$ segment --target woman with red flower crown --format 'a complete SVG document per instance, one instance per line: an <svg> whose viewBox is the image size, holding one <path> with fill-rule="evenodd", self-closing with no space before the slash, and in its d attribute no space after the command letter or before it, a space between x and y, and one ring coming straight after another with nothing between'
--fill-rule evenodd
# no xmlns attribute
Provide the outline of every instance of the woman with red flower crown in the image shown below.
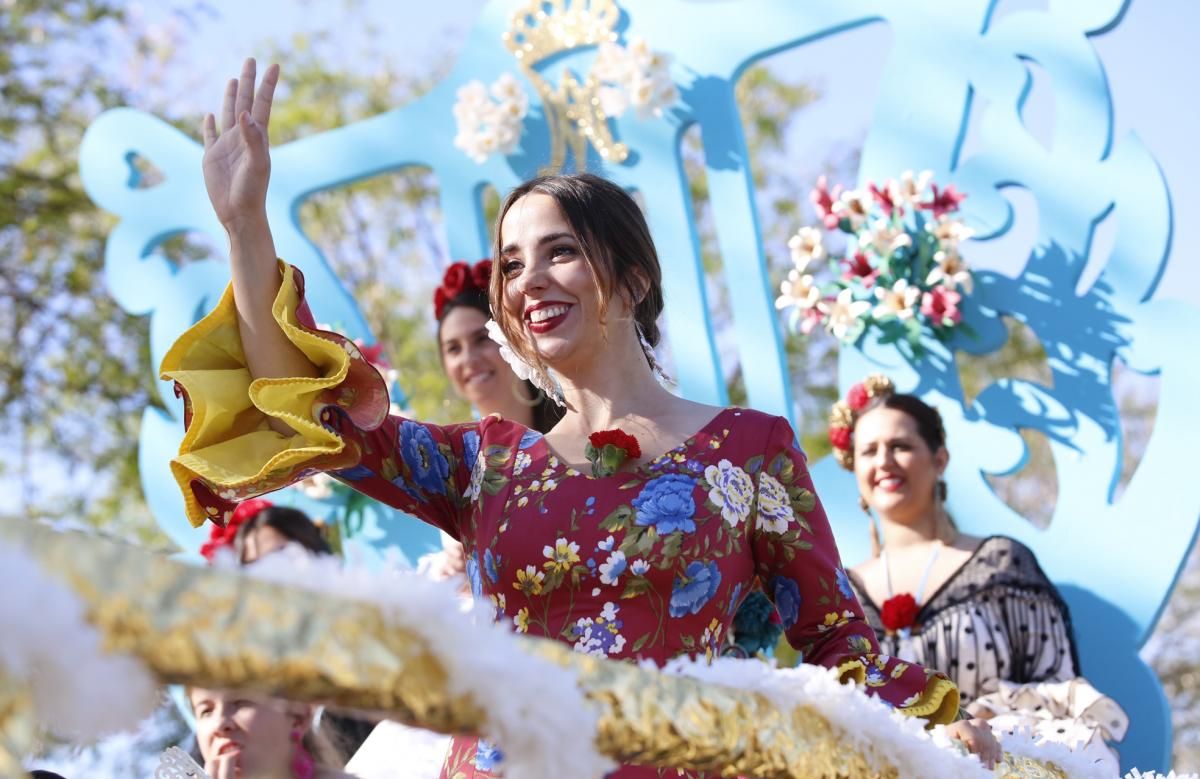
<svg viewBox="0 0 1200 779"><path fill-rule="evenodd" d="M219 134L215 117L205 118L204 178L217 216L230 235L232 284L213 312L180 337L163 361L163 373L180 385L191 427L173 467L192 522L223 521L232 502L286 486L318 469L446 531L465 545L468 574L501 619L523 633L565 642L578 651L616 660L665 662L677 656L707 657L720 651L734 614L756 576L779 609L786 636L808 662L831 668L906 714L945 724L958 714L958 692L944 675L882 654L845 577L828 522L788 421L748 409L711 407L679 398L660 385L654 353L663 298L660 264L645 219L627 191L588 173L542 177L522 184L505 198L499 213L489 293L495 334L518 374L530 377L565 407L562 419L545 435L512 419L494 417L444 427L390 415L385 383L352 343L315 327L296 268L277 260L264 209L270 165L266 130L278 68L271 66L256 97L254 61L248 59L240 82L230 82ZM455 737L442 774L469 779L503 775L501 749L472 737ZM625 765L609 775L618 779L659 776L658 768ZM592 434L620 429L628 438Z"/></svg>
<svg viewBox="0 0 1200 779"><path fill-rule="evenodd" d="M1029 549L1004 535L978 539L959 532L946 510L947 485L941 477L949 461L944 427L937 411L913 395L895 393L890 379L876 374L853 386L831 413L830 437L838 461L855 474L863 507L871 521L873 557L850 569L848 585L855 591L886 652L945 671L958 687L967 712L1007 730L1016 724L1034 729L1041 735L1070 744L1080 737L1105 750L1102 739L1123 736L1124 713L1076 676L1079 670L1067 607ZM1115 771L1118 763L1097 752Z"/></svg>

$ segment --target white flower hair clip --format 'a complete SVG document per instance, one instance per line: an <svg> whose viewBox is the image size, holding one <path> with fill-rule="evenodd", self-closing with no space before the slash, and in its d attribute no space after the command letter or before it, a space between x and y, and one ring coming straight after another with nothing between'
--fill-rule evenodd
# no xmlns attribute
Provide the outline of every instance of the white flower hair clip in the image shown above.
<svg viewBox="0 0 1200 779"><path fill-rule="evenodd" d="M550 373L548 369L540 370L523 359L515 352L501 328L494 319L489 319L485 327L490 338L500 346L500 355L520 379L527 380L553 400L560 407L565 406L565 399L560 385Z"/></svg>

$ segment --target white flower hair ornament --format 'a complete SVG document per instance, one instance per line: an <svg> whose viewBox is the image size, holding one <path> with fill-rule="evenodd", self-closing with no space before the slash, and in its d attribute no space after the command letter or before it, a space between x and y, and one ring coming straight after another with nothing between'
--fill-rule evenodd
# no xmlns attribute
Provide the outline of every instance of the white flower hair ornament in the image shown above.
<svg viewBox="0 0 1200 779"><path fill-rule="evenodd" d="M489 319L485 326L488 336L500 346L500 354L519 379L527 380L553 400L555 404L561 407L566 405L561 387L551 374L549 369L535 367L520 357L512 347L503 331L494 319Z"/></svg>

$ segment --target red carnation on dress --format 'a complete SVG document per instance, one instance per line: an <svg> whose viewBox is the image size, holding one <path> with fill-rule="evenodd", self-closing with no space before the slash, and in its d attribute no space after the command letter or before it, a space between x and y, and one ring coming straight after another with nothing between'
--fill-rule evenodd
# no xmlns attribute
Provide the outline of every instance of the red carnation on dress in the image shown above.
<svg viewBox="0 0 1200 779"><path fill-rule="evenodd" d="M836 448L842 450L849 450L851 446L851 429L837 425L829 427L829 436L831 444Z"/></svg>
<svg viewBox="0 0 1200 779"><path fill-rule="evenodd" d="M917 615L919 611L919 607L914 597L907 593L901 593L890 598L883 603L881 611L881 620L886 630L893 633L911 627L915 624Z"/></svg>
<svg viewBox="0 0 1200 779"><path fill-rule="evenodd" d="M585 455L592 464L592 475L597 478L612 476L626 461L641 457L640 445L635 437L618 429L594 432L588 438L588 443L585 447Z"/></svg>
<svg viewBox="0 0 1200 779"><path fill-rule="evenodd" d="M852 411L860 411L866 406L870 399L866 389L862 383L856 383L849 390L846 397L846 401Z"/></svg>
<svg viewBox="0 0 1200 779"><path fill-rule="evenodd" d="M598 450L602 449L607 443L624 450L628 459L636 459L641 457L640 445L635 437L619 429L594 432L588 438L589 442Z"/></svg>

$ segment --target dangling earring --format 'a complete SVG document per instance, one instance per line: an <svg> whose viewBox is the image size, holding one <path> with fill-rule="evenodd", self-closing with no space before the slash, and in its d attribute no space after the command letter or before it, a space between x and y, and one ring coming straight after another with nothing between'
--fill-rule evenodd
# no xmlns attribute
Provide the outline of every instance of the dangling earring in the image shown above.
<svg viewBox="0 0 1200 779"><path fill-rule="evenodd" d="M541 402L541 392L535 389L534 395L531 397L527 396L523 384L513 384L510 388L511 393L517 401L526 406L532 408L538 406Z"/></svg>
<svg viewBox="0 0 1200 779"><path fill-rule="evenodd" d="M860 495L859 503L860 507L867 516L869 521L869 529L872 558L879 558L882 550L882 545L878 525L875 518L865 497Z"/></svg>
<svg viewBox="0 0 1200 779"><path fill-rule="evenodd" d="M673 383L672 379L667 375L665 371L657 360L653 347L646 338L641 323L635 320L635 331L639 340L640 345L655 377L661 385L665 387Z"/></svg>
<svg viewBox="0 0 1200 779"><path fill-rule="evenodd" d="M292 730L291 739L294 745L291 766L292 772L295 779L313 779L316 772L314 759L303 744L304 731L298 727Z"/></svg>

